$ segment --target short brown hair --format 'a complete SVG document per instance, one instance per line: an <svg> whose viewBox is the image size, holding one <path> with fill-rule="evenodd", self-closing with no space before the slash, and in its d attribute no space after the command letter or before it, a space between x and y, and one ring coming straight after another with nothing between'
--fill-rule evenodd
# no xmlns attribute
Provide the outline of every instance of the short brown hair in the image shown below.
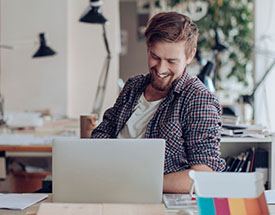
<svg viewBox="0 0 275 215"><path fill-rule="evenodd" d="M185 53L186 57L189 57L193 50L197 47L197 43L199 32L198 28L194 22L188 17L182 14L175 12L163 12L158 14L157 14L150 19L146 27L145 35L147 47L150 47L153 43L157 41L172 42L177 42L182 41L186 42Z"/></svg>

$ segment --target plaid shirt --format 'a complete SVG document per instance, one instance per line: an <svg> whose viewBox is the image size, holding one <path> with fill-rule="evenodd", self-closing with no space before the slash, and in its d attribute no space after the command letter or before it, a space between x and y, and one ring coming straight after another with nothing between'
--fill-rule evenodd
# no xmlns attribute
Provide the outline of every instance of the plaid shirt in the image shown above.
<svg viewBox="0 0 275 215"><path fill-rule="evenodd" d="M222 171L225 166L225 161L220 158L220 153L221 117L221 109L218 101L197 78L193 78L185 71L181 78L174 83L169 93L163 100L152 118L146 127L145 138L161 138L166 140L165 163L164 174L181 171L196 165L207 165L215 171ZM132 113L146 87L150 82L150 74L146 75L139 75L128 80L113 107L104 112L103 121L92 133L91 138L115 138L125 125Z"/></svg>

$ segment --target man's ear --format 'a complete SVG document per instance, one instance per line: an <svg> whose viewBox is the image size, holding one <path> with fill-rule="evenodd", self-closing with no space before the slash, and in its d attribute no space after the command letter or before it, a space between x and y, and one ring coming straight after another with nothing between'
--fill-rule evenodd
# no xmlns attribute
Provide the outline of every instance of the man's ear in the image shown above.
<svg viewBox="0 0 275 215"><path fill-rule="evenodd" d="M195 47L192 52L188 58L186 62L188 64L190 64L192 61L196 53L197 49Z"/></svg>

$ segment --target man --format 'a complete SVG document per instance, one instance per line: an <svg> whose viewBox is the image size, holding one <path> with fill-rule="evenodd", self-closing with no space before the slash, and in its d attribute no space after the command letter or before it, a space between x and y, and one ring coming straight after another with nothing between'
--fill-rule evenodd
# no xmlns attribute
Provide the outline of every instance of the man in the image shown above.
<svg viewBox="0 0 275 215"><path fill-rule="evenodd" d="M92 133L92 138L162 138L166 140L165 164L163 192L167 192L184 193L188 192L192 182L188 175L190 169L201 171L223 171L225 163L220 157L221 108L217 100L197 78L191 78L186 71L186 67L192 60L195 54L196 50L198 35L198 28L188 17L174 12L156 14L148 23L145 34L147 47L149 74L145 75L140 75L129 79L112 108L108 109L104 114L103 121Z"/></svg>

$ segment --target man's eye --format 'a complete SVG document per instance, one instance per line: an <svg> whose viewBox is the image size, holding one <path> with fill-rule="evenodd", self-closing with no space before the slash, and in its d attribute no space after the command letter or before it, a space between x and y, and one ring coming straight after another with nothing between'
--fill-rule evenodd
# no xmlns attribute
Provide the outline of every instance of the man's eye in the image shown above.
<svg viewBox="0 0 275 215"><path fill-rule="evenodd" d="M168 60L168 63L171 64L175 64L177 62L170 60Z"/></svg>
<svg viewBox="0 0 275 215"><path fill-rule="evenodd" d="M160 59L156 56L152 55L152 58L157 60Z"/></svg>

